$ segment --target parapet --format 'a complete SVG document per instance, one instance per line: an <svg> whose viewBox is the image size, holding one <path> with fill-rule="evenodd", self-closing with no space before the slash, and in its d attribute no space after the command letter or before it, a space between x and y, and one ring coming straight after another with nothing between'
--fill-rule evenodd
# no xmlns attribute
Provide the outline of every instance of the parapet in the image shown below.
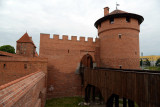
<svg viewBox="0 0 160 107"><path fill-rule="evenodd" d="M45 78L46 78L44 73L39 71L36 72L31 74L30 74L26 76L13 81L4 85L1 85L0 88L0 107L4 107L19 106L16 104L21 104L21 106L29 105L27 106L31 107L35 105L33 104L36 104L39 98L38 97L39 93L43 91L44 90L46 90L46 87L43 85L41 84L45 84ZM33 91L36 93L29 93L29 91ZM24 96L28 96L28 97L24 97ZM30 95L32 97L29 97ZM41 99L44 100L46 99ZM22 102L23 100L23 104Z"/></svg>
<svg viewBox="0 0 160 107"><path fill-rule="evenodd" d="M62 35L62 39L60 39L60 35L56 34L52 34L54 35L52 37L54 38L51 38L50 34L46 34L42 33L40 35L41 39L46 40L50 39L55 40L59 41L57 40L63 41L72 41L85 42L90 42L88 43L94 42L94 43L98 41L99 38L94 38L90 37L86 38L88 37L83 37L71 36L71 40L69 40L69 39L68 35ZM79 41L78 39L79 37Z"/></svg>

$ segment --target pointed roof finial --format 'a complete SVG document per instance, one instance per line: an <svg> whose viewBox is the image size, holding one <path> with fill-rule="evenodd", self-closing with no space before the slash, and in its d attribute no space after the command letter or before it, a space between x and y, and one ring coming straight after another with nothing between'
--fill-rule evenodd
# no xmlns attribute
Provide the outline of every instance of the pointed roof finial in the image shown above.
<svg viewBox="0 0 160 107"><path fill-rule="evenodd" d="M121 5L116 2L116 10L118 10L118 6L119 6Z"/></svg>

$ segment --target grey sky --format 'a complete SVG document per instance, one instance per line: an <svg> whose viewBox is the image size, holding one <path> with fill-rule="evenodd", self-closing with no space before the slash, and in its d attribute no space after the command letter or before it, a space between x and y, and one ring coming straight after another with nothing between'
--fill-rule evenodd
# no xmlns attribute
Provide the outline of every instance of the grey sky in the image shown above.
<svg viewBox="0 0 160 107"><path fill-rule="evenodd" d="M160 48L159 44L160 40L160 31L159 27L160 23L160 5L159 7L160 1L158 0L147 0L149 1L143 0L0 0L0 46L8 44L11 45L16 46L16 41L27 31L30 36L32 36L34 42L39 49L39 43L40 33L56 34L73 36L77 36L96 37L97 35L97 30L94 26L94 22L101 17L103 17L103 8L109 5L111 11L115 10L116 3L117 1L120 5L118 8L125 11L142 15L144 17L144 21L141 25L140 40L140 51L143 51L144 55L160 55Z"/></svg>

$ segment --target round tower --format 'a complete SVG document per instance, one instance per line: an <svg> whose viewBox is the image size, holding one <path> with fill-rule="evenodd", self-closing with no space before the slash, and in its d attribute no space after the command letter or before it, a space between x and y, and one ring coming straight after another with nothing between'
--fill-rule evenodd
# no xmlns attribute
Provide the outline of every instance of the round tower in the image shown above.
<svg viewBox="0 0 160 107"><path fill-rule="evenodd" d="M101 18L95 22L95 26L98 30L98 34L100 41L100 53L101 67L121 68L124 69L139 69L139 39L140 25L143 21L145 19L141 16L136 14L130 13L123 11L117 9L110 13L109 12L109 8L107 7L105 8L104 9L104 17Z"/></svg>

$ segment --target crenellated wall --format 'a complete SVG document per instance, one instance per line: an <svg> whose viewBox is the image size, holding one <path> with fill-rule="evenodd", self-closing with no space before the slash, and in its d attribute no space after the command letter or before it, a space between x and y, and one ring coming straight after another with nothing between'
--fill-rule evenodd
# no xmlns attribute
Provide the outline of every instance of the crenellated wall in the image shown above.
<svg viewBox="0 0 160 107"><path fill-rule="evenodd" d="M39 72L32 73L28 75L21 78L20 78L8 83L9 84L1 85L0 88L0 107L44 107L46 99L46 74L44 72L38 71Z"/></svg>
<svg viewBox="0 0 160 107"><path fill-rule="evenodd" d="M68 36L64 35L61 40L60 38L59 40L59 35L53 35L53 38L50 38L50 34L42 34L41 32L40 37L40 56L48 58L48 87L48 98L56 97L71 96L81 95L81 78L78 72L80 65L81 60L84 55L89 54L92 56L94 62L98 62L96 64L98 67L99 58L98 60L99 52L96 50L99 50L99 39L97 38L94 43L93 38L88 38L88 41L85 41L85 37L80 37L79 41L78 39L77 41L77 36L72 36L70 41L69 39L68 41ZM53 91L50 91L53 85Z"/></svg>

